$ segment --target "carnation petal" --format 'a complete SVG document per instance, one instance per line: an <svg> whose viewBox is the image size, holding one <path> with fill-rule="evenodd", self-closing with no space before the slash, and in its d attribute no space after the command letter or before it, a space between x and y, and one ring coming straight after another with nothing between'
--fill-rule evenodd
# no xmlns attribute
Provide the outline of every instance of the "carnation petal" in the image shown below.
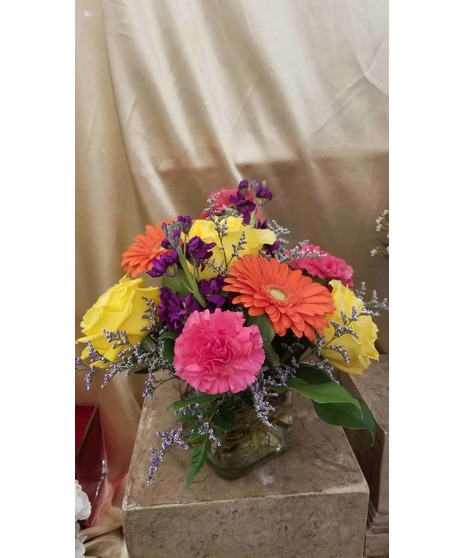
<svg viewBox="0 0 465 558"><path fill-rule="evenodd" d="M180 336L176 339L175 348L174 366L178 376L199 391L210 394L242 391L255 380L265 359L262 339L257 325L244 326L245 318L242 312L222 311L218 307L213 314L208 309L201 312L195 310L187 320Z"/></svg>

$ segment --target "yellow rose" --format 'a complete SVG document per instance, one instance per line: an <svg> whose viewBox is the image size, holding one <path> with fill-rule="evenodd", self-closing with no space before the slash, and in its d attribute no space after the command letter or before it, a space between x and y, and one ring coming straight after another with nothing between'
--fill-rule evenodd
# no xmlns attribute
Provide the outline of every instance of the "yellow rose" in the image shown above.
<svg viewBox="0 0 465 558"><path fill-rule="evenodd" d="M340 354L336 351L329 349L322 351L322 355L333 365L337 368L348 373L360 374L367 369L370 363L370 359L379 360L379 354L374 345L377 338L378 329L370 316L361 316L349 325L359 335L358 339L349 334L344 334L342 337L334 339L331 344L341 346L347 349L349 355L350 363L346 364ZM341 310L350 318L352 314L352 308L355 307L359 313L363 306L363 301L357 297L352 291L337 280L331 280L329 284L333 287L332 296L337 311L327 319L343 325L343 321L341 315ZM332 325L324 329L323 334L328 341L333 337L334 329Z"/></svg>
<svg viewBox="0 0 465 558"><path fill-rule="evenodd" d="M207 243L215 242L216 246L212 250L213 254L208 261L219 267L225 260L229 265L233 251L233 244L237 246L244 231L245 235L245 242L244 249L239 252L240 257L249 254L257 254L264 244L272 244L276 241L276 237L275 233L268 229L256 229L249 225L243 225L242 218L230 216L221 222L227 225L227 233L222 240L225 251L220 249L221 243L214 222L210 220L196 220L189 232L189 238L197 236ZM200 274L201 278L206 279L210 279L217 274L208 265Z"/></svg>
<svg viewBox="0 0 465 558"><path fill-rule="evenodd" d="M84 343L91 341L95 349L109 361L117 360L118 353L125 347L123 346L113 349L112 344L108 342L102 330L104 329L113 332L117 330L123 330L127 333L129 340L133 346L147 336L147 331L141 331L141 328L148 325L148 320L143 319L142 315L146 312L147 304L143 297L152 299L157 305L160 301L159 288L146 287L143 278L131 279L124 277L118 283L109 288L85 314L81 323L82 333L86 336L79 339L75 343ZM89 348L85 347L80 358L85 359L89 356Z"/></svg>

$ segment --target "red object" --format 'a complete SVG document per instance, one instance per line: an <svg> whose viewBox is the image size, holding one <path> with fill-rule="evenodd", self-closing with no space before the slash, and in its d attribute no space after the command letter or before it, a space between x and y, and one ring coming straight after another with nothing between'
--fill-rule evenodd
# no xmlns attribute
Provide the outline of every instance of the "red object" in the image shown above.
<svg viewBox="0 0 465 558"><path fill-rule="evenodd" d="M75 477L89 498L92 509L90 517L81 523L83 528L89 527L92 523L97 501L106 473L106 467L101 428L98 406L86 405L75 405Z"/></svg>

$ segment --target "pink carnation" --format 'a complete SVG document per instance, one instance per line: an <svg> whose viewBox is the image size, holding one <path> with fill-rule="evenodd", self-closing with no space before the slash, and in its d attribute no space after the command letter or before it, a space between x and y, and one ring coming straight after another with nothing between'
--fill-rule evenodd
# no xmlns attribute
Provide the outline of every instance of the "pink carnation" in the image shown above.
<svg viewBox="0 0 465 558"><path fill-rule="evenodd" d="M315 276L321 279L333 279L340 280L346 287L353 288L353 283L352 279L353 273L353 268L342 259L334 256L316 246L310 244L304 246L302 250L311 251L315 251L325 256L323 257L316 257L300 258L288 263L292 269L300 269L307 272L310 276Z"/></svg>
<svg viewBox="0 0 465 558"><path fill-rule="evenodd" d="M230 189L224 189L212 191L209 197L210 197L219 192L219 195L214 204L213 207L215 211L222 211L224 207L228 207L233 205L230 199L231 195L237 196L237 188L232 188ZM248 190L247 195L247 200L254 202L254 194L252 190ZM209 213L204 211L201 215L201 219L206 219L209 215Z"/></svg>
<svg viewBox="0 0 465 558"><path fill-rule="evenodd" d="M217 309L212 314L208 309L202 312L194 311L185 323L182 334L176 339L175 348L174 364L177 375L198 391L209 394L224 393L228 391L235 393L240 392L253 383L259 373L265 358L262 338L256 325L244 327L245 320L242 313Z"/></svg>

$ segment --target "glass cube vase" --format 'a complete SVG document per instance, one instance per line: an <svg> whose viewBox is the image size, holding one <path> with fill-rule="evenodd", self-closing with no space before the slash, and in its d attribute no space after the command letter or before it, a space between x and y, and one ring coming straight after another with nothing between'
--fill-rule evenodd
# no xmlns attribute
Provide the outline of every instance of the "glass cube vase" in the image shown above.
<svg viewBox="0 0 465 558"><path fill-rule="evenodd" d="M222 432L220 438L221 446L214 445L208 457L209 462L218 475L231 479L241 477L270 459L283 453L290 445L292 441L293 412L292 405L292 392L288 391L270 399L270 404L276 409L268 414L268 419L272 426L267 426L258 418L254 407L239 399L234 405L235 427L227 432Z"/></svg>

